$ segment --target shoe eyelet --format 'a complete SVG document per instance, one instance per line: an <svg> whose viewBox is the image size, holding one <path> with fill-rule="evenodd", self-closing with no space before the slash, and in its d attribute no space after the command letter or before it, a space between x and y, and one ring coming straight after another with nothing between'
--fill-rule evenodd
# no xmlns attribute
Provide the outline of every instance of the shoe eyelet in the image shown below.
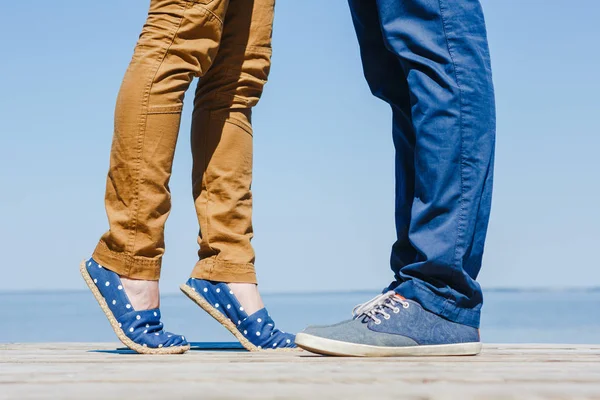
<svg viewBox="0 0 600 400"><path fill-rule="evenodd" d="M390 319L390 315L384 315L384 319L387 320L389 320Z"/></svg>
<svg viewBox="0 0 600 400"><path fill-rule="evenodd" d="M400 312L400 308L397 307L396 306L393 310L394 313L398 314Z"/></svg>
<svg viewBox="0 0 600 400"><path fill-rule="evenodd" d="M405 303L403 303L403 308L405 308L405 309L409 308L410 304L407 302Z"/></svg>
<svg viewBox="0 0 600 400"><path fill-rule="evenodd" d="M376 325L380 325L381 324L381 320L377 319L378 320L374 320L374 322Z"/></svg>

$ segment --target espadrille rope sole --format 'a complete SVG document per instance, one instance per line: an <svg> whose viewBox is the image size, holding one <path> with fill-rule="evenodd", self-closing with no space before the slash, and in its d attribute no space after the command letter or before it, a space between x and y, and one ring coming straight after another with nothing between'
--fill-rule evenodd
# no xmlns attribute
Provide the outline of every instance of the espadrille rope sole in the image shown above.
<svg viewBox="0 0 600 400"><path fill-rule="evenodd" d="M161 348L150 348L137 344L127 337L124 331L119 326L118 322L110 310L108 305L100 292L94 283L92 278L87 270L85 261L80 264L80 272L89 288L99 304L102 310L108 319L110 324L118 338L124 345L140 354L181 354L189 350L191 346L177 346Z"/></svg>
<svg viewBox="0 0 600 400"><path fill-rule="evenodd" d="M289 348L267 349L261 349L253 344L239 332L236 326L226 317L190 287L184 284L180 286L181 291L217 321L232 333L244 348L251 352L298 352L303 350L299 348Z"/></svg>

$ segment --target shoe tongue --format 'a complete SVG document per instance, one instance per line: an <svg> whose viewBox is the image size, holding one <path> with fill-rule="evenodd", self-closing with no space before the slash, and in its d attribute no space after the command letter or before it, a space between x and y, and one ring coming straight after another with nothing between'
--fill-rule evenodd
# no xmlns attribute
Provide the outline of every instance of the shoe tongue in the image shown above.
<svg viewBox="0 0 600 400"><path fill-rule="evenodd" d="M123 325L124 330L128 330L132 328L134 330L144 330L146 334L160 332L163 330L163 325L160 320L161 317L159 309L149 309L151 310L133 311L129 312L117 318L117 321Z"/></svg>
<svg viewBox="0 0 600 400"><path fill-rule="evenodd" d="M406 298L398 294L395 294L394 296L404 301L405 299L406 301Z"/></svg>
<svg viewBox="0 0 600 400"><path fill-rule="evenodd" d="M265 307L244 319L240 325L238 326L238 330L244 331L244 329L255 330L256 328L260 328L260 330L269 325L273 328L274 324Z"/></svg>
<svg viewBox="0 0 600 400"><path fill-rule="evenodd" d="M267 321L270 323L272 321L270 317L266 308L263 308L248 316L247 319L253 321L257 321L258 323L258 319L261 319L260 323Z"/></svg>

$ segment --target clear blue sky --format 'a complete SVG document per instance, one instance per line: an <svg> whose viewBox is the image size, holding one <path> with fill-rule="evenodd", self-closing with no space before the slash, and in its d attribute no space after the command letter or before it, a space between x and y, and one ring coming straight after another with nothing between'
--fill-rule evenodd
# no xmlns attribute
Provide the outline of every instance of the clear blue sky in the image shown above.
<svg viewBox="0 0 600 400"><path fill-rule="evenodd" d="M362 75L355 36L345 0L279 0L276 9L273 68L265 94L255 113L255 241L259 278L264 291L369 289L382 287L390 278L388 259L393 237L393 154L388 106L371 96ZM2 8L0 72L0 244L2 271L0 290L43 289L84 289L78 270L78 261L88 256L107 226L103 201L116 95L147 10L148 1L134 0L77 1L73 0L43 1L7 1ZM485 287L600 286L600 264L596 253L600 244L600 46L599 2L594 0L484 0L499 108L495 197L486 255L480 280ZM172 177L173 211L167 226L167 247L161 289L171 293L186 279L196 259L196 222L190 188L189 118L191 109L187 103Z"/></svg>

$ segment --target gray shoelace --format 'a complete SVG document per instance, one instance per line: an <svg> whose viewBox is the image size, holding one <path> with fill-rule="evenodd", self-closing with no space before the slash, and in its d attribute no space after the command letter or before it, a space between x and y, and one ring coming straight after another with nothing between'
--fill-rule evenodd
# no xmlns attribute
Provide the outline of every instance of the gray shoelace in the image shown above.
<svg viewBox="0 0 600 400"><path fill-rule="evenodd" d="M400 305L404 308L408 308L410 304L401 298L393 291L389 291L380 295L379 295L365 303L357 305L353 310L353 318L355 319L364 316L373 320L375 324L379 325L383 321L377 316L381 315L384 319L388 320L390 316L386 309L392 310L393 313L399 313L401 309L397 306Z"/></svg>

